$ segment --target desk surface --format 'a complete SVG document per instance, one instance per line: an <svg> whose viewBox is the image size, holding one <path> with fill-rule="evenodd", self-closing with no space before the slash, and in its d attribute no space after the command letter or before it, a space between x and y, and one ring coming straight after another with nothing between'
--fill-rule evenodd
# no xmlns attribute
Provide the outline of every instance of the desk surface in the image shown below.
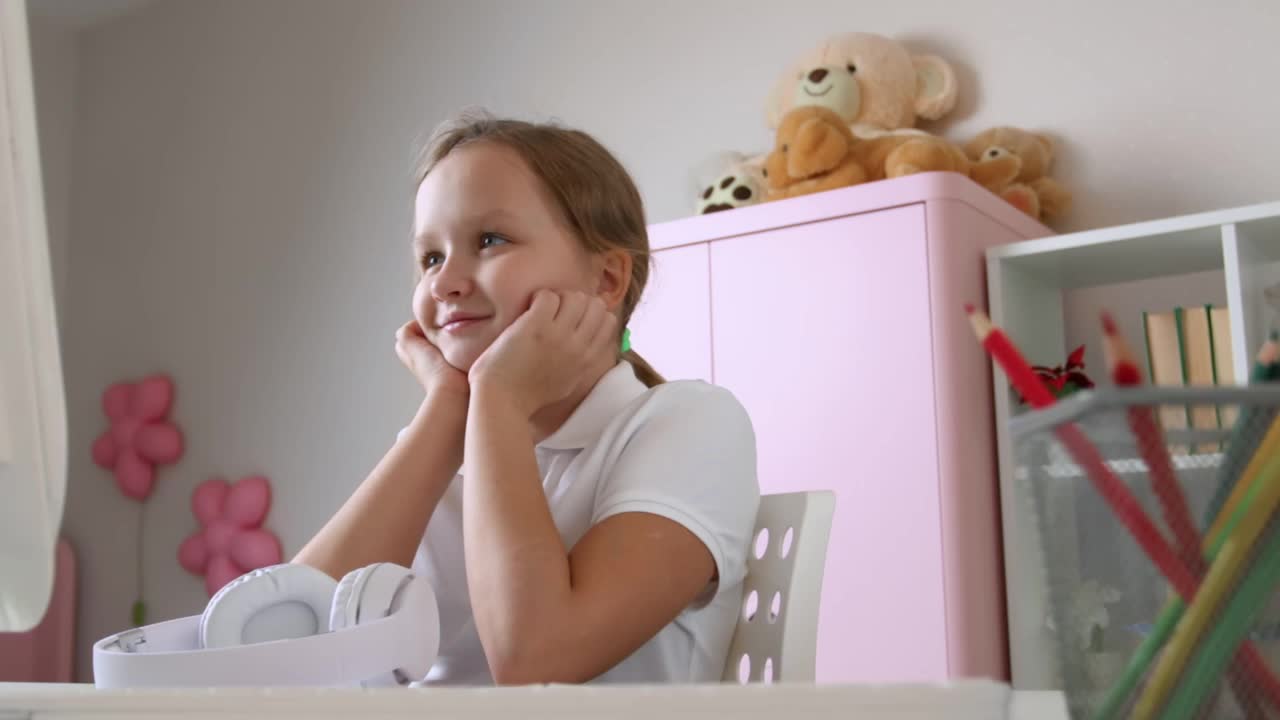
<svg viewBox="0 0 1280 720"><path fill-rule="evenodd" d="M1063 697L1056 692L1014 691L996 683L967 682L945 687L921 685L867 686L820 685L585 686L537 686L510 688L436 688L417 690L389 689L226 688L105 691L86 684L0 684L0 720L37 714L42 718L100 718L104 715L188 718L193 710L209 717L263 718L377 715L381 718L415 718L446 717L546 719L572 717L644 719L667 717L694 718L853 718L864 712L867 717L921 718L958 717L960 708L988 709L982 717L1001 717L1000 707L1009 707L1006 717L1016 720L1067 720Z"/></svg>

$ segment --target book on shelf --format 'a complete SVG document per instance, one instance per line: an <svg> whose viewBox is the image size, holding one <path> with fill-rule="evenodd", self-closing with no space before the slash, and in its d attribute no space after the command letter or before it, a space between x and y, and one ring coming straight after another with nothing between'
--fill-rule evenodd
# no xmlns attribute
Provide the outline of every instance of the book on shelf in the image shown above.
<svg viewBox="0 0 1280 720"><path fill-rule="evenodd" d="M1166 312L1144 312L1143 319L1149 376L1152 385L1163 387L1185 387L1184 364L1182 360L1181 308ZM1183 430L1189 428L1189 415L1185 405L1160 405L1157 411L1161 425L1165 431ZM1171 445L1170 449L1175 452L1185 454L1186 446Z"/></svg>
<svg viewBox="0 0 1280 720"><path fill-rule="evenodd" d="M1187 387L1211 387L1215 385L1213 340L1208 306L1186 308L1182 310L1183 337L1182 358ZM1212 404L1189 405L1188 414L1191 428L1201 430L1215 430L1219 428L1219 417L1217 405ZM1196 446L1197 452L1216 452L1219 448L1218 443L1203 443Z"/></svg>
<svg viewBox="0 0 1280 720"><path fill-rule="evenodd" d="M1231 326L1228 308L1208 306L1212 341L1215 379L1214 384L1220 386L1232 386L1237 384L1232 344ZM1219 417L1221 427L1229 428L1234 426L1239 410L1238 406L1219 406Z"/></svg>
<svg viewBox="0 0 1280 720"><path fill-rule="evenodd" d="M1143 320L1149 374L1153 385L1165 387L1203 387L1235 385L1231 349L1231 327L1226 307L1203 306L1177 307L1167 312L1144 312ZM1231 426L1237 413L1236 408L1207 404L1195 405L1162 405L1157 412L1164 430L1182 430L1186 429L1213 430ZM1198 452L1213 452L1219 449L1219 443L1203 443L1194 448ZM1175 452L1184 453L1189 449L1184 446L1170 446Z"/></svg>

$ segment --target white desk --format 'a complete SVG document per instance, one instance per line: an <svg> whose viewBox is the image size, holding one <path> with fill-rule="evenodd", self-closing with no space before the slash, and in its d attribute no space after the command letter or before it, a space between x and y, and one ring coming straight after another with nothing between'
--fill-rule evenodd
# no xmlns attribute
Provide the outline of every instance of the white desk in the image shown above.
<svg viewBox="0 0 1280 720"><path fill-rule="evenodd" d="M1018 720L1068 720L1062 695L1052 692L1009 691L1003 686L975 681L943 689L929 686L813 686L803 685L743 686L729 685L679 686L561 686L481 689L373 690L337 689L236 689L99 691L88 685L0 684L0 720L111 720L136 717L190 719L194 713L205 718L280 718L301 717L456 718L542 720L577 718L632 720L720 718L852 719L857 717L930 718L953 717L961 706L989 707L985 717Z"/></svg>

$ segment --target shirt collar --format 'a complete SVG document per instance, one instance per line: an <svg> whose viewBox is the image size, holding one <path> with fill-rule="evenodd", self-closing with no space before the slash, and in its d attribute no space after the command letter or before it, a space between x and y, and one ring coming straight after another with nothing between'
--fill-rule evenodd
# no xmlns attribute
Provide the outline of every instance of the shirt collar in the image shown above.
<svg viewBox="0 0 1280 720"><path fill-rule="evenodd" d="M572 450L585 448L597 439L605 426L627 405L649 389L636 377L631 363L623 360L606 372L560 428L538 444L539 448L554 450Z"/></svg>

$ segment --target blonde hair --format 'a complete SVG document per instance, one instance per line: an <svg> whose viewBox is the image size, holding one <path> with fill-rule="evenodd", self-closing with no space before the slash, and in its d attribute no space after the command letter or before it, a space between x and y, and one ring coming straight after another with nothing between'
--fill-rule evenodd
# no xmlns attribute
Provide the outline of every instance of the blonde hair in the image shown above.
<svg viewBox="0 0 1280 720"><path fill-rule="evenodd" d="M581 131L550 124L497 118L482 110L468 110L438 126L417 155L413 175L413 193L435 166L455 149L476 142L493 142L516 152L549 191L574 234L590 254L622 249L632 256L631 278L618 313L619 327L625 329L649 278L651 259L642 199L631 177L616 158L594 138ZM633 349L619 355L634 367L637 378L650 388L666 380Z"/></svg>

